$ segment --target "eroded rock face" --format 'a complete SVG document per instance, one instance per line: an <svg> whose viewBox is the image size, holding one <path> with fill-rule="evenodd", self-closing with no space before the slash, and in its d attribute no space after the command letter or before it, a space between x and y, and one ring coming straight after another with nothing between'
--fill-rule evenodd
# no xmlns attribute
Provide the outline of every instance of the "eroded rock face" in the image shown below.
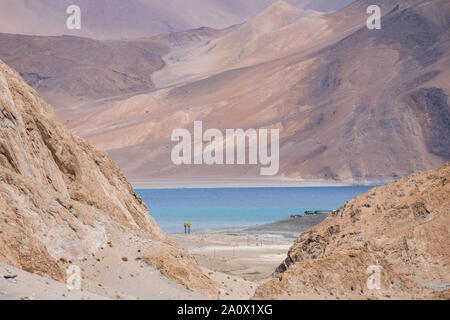
<svg viewBox="0 0 450 320"><path fill-rule="evenodd" d="M277 270L273 278L268 280L258 288L255 298L354 298L365 297L388 298L421 298L428 297L437 298L445 296L445 290L441 294L433 289L445 289L450 282L450 161L444 167L427 172L417 173L386 186L376 188L354 199L333 214L321 224L300 236L290 250L287 259ZM368 289L367 283L369 266L380 266L381 290Z"/></svg>
<svg viewBox="0 0 450 320"><path fill-rule="evenodd" d="M117 166L110 160L106 154L95 149L63 127L55 116L52 109L11 69L0 61L0 206L2 214L0 224L1 260L34 272L48 272L57 279L63 278L55 262L63 256L67 258L79 258L96 250L108 240L108 232L118 229L131 232L138 231L146 234L153 239L165 241L166 237L149 214L146 207L127 181Z"/></svg>
<svg viewBox="0 0 450 320"><path fill-rule="evenodd" d="M47 274L57 280L65 280L66 274L60 261L80 260L105 246L111 238L120 235L127 239L131 236L149 240L176 252L180 249L169 240L149 214L146 206L135 192L118 167L105 153L97 150L67 130L56 117L51 107L46 104L31 87L26 84L16 72L0 61L0 261L13 265L34 273ZM199 271L195 263L190 263L189 266L193 272ZM189 288L195 289L195 284ZM210 280L209 285L214 286Z"/></svg>

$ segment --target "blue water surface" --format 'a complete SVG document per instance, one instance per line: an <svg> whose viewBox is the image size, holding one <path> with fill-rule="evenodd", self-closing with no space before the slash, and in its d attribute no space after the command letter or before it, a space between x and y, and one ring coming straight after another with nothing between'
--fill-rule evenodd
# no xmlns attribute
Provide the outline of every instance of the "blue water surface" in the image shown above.
<svg viewBox="0 0 450 320"><path fill-rule="evenodd" d="M292 188L235 188L201 189L144 189L136 190L141 196L150 209L151 214L156 220L166 233L184 232L184 222L190 222L194 230L248 226L274 222L287 218L293 214L302 214L307 210L335 210L356 196L366 192L372 187L360 186L353 187L314 187Z"/></svg>

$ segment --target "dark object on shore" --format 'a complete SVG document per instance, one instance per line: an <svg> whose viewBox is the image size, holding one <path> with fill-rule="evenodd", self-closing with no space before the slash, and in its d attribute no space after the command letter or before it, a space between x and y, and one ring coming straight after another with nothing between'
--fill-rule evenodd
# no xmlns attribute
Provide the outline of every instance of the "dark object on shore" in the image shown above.
<svg viewBox="0 0 450 320"><path fill-rule="evenodd" d="M6 275L5 274L4 279L10 280L8 279L13 279L17 278L17 275Z"/></svg>
<svg viewBox="0 0 450 320"><path fill-rule="evenodd" d="M318 211L305 211L304 215L305 214L307 216L321 214L330 214L334 211L330 210L320 210Z"/></svg>
<svg viewBox="0 0 450 320"><path fill-rule="evenodd" d="M298 214L292 215L289 217L293 219L300 218L301 218L305 216L309 216L321 214L330 214L334 211L330 210L317 210L315 211L305 211L304 215Z"/></svg>
<svg viewBox="0 0 450 320"><path fill-rule="evenodd" d="M244 232L250 233L265 234L277 234L289 237L298 237L302 233L321 223L321 222L327 218L332 211L328 211L320 213L315 213L311 215L294 215L284 220L273 223L257 226L247 228L242 231Z"/></svg>

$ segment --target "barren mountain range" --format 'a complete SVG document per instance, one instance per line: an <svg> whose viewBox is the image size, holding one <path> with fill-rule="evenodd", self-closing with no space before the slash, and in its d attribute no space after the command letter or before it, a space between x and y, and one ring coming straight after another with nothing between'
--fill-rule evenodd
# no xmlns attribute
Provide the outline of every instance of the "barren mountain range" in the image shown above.
<svg viewBox="0 0 450 320"><path fill-rule="evenodd" d="M38 35L74 35L88 37L96 39L127 39L153 36L162 33L185 30L202 27L223 28L242 23L276 1L276 0L170 0L163 1L157 0L94 0L32 0L0 0L0 32L17 34ZM339 9L354 1L352 0L290 0L290 2L298 7L326 12ZM76 4L81 8L82 19L81 30L71 31L66 28L66 20L69 16L66 12L67 6Z"/></svg>
<svg viewBox="0 0 450 320"><path fill-rule="evenodd" d="M370 183L388 181L415 171L435 168L450 158L449 61L449 42L450 4L444 0L421 1L417 0L381 1L382 15L382 30L369 30L366 26L368 1L360 0L343 9L326 15L299 9L280 0L243 24L219 31L206 28L132 41L99 41L67 37L33 37L0 35L0 57L15 68L50 101L68 126L100 148L107 151L131 179L178 178L259 178L259 168L247 166L174 166L170 159L172 130L179 128L192 129L194 120L202 120L205 128L217 128L223 131L229 128L280 128L280 179L341 181L351 183ZM54 61L55 71L38 62L45 58ZM70 52L80 57L71 62ZM147 90L146 94L135 94Z"/></svg>
<svg viewBox="0 0 450 320"><path fill-rule="evenodd" d="M39 37L2 34L0 38L0 49L2 59L7 63L14 66L25 80L42 94L45 99L51 103L62 108L79 104L89 99L97 99L141 91L148 91L154 88L151 75L154 71L163 67L164 63L161 57L169 51L164 43L151 40L123 41L99 41L71 36L51 37Z"/></svg>

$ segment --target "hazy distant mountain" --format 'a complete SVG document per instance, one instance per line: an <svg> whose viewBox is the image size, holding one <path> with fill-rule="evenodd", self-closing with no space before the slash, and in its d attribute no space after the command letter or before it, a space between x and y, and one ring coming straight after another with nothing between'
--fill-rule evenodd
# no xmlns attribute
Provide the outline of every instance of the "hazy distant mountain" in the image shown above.
<svg viewBox="0 0 450 320"><path fill-rule="evenodd" d="M157 34L203 27L222 28L241 23L248 19L272 4L277 0L168 0L164 1L158 0L49 0L0 0L0 32L7 33L35 35L60 35L67 34L79 36L85 36L98 39L110 39L148 37ZM291 2L300 8L305 8L329 11L338 9L354 1L351 0L292 0ZM79 5L82 11L82 29L78 31L71 31L66 28L66 8L73 4Z"/></svg>
<svg viewBox="0 0 450 320"><path fill-rule="evenodd" d="M56 110L59 116L68 107L84 104L89 101L141 92L147 92L154 89L152 74L163 67L165 63L162 57L169 53L169 47L173 45L186 45L191 42L222 35L225 31L220 31L207 28L202 28L183 32L163 35L150 39L103 41L71 36L28 36L24 35L0 34L0 59L15 68L27 82L35 88Z"/></svg>
<svg viewBox="0 0 450 320"><path fill-rule="evenodd" d="M450 158L450 115L448 96L450 91L449 2L442 0L428 1L385 1L381 3L383 15L383 30L368 30L365 24L368 1L359 1L346 9L327 16L305 15L285 3L279 3L232 31L205 44L171 52L165 59L167 65L153 76L156 85L163 87L179 78L180 83L172 87L112 104L72 123L72 127L95 144L109 151L131 178L221 176L257 177L259 171L247 166L187 166L175 167L170 161L170 135L173 129L183 127L192 129L193 120L202 120L205 128L279 128L281 136L281 177L362 182L386 181L419 170L437 167Z"/></svg>

